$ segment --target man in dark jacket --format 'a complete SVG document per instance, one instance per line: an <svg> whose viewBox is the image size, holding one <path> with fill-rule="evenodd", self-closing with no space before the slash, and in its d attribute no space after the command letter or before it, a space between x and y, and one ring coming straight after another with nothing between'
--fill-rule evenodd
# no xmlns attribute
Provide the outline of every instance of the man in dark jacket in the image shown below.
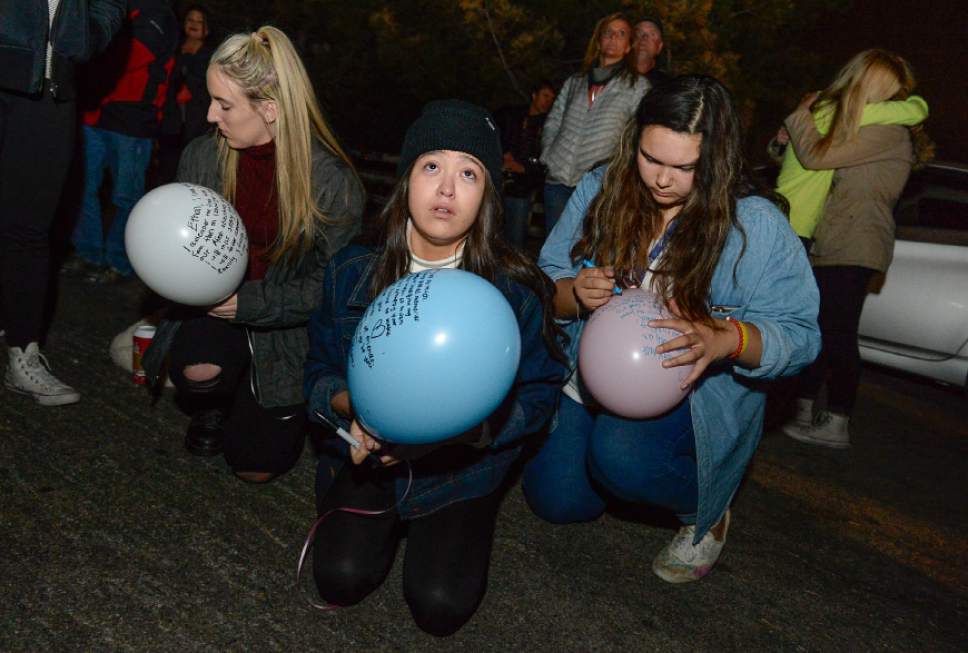
<svg viewBox="0 0 968 653"><path fill-rule="evenodd" d="M49 276L49 232L72 156L75 122L75 91L74 66L106 47L121 26L125 13L125 0L0 0L0 300L10 357L3 384L11 390L33 397L40 405L51 406L78 402L79 393L52 375L38 351Z"/></svg>
<svg viewBox="0 0 968 653"><path fill-rule="evenodd" d="M128 0L128 18L122 30L103 54L86 66L82 94L82 140L84 177L82 206L72 239L76 255L68 266L99 283L119 281L134 273L124 247L124 230L131 210L144 193L146 172L151 159L153 141L157 136L177 39L178 24L167 0ZM103 231L100 192L105 169L110 173L114 215L107 233Z"/></svg>
<svg viewBox="0 0 968 653"><path fill-rule="evenodd" d="M535 192L542 187L544 180L544 168L539 161L541 142L541 132L547 114L555 100L556 92L550 82L543 81L536 84L532 89L530 104L504 107L493 114L499 126L503 156L504 183L503 188L505 216L505 234L509 242L522 250L525 246L529 219Z"/></svg>

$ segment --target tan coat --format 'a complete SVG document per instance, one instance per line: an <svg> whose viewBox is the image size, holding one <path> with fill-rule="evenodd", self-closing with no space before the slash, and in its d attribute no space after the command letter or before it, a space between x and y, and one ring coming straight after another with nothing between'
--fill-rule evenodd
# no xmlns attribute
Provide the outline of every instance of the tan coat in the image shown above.
<svg viewBox="0 0 968 653"><path fill-rule="evenodd" d="M822 156L812 153L813 146L821 137L808 110L797 110L788 117L785 123L797 156L804 167L810 169L837 169L820 224L815 231L810 256L813 266L858 266L886 272L893 255L895 225L893 217L893 209L907 181L914 159L909 130L903 126L875 125L862 127L855 138L843 143L832 145Z"/></svg>

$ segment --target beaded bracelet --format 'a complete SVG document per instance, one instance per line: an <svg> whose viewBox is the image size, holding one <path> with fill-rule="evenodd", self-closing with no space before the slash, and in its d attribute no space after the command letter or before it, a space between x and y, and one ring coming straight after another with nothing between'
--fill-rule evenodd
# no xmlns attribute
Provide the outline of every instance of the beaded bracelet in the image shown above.
<svg viewBox="0 0 968 653"><path fill-rule="evenodd" d="M724 319L733 324L737 331L739 337L739 341L736 350L731 353L727 358L734 361L746 351L749 341L749 336L748 329L744 322L743 322L729 316Z"/></svg>

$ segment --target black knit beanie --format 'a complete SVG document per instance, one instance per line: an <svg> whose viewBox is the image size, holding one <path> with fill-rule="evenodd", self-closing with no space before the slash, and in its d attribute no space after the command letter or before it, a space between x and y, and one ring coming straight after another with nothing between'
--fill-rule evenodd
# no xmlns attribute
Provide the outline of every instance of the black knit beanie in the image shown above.
<svg viewBox="0 0 968 653"><path fill-rule="evenodd" d="M437 150L450 150L471 154L483 163L497 189L501 190L503 157L498 128L495 121L489 112L479 106L460 100L451 99L433 101L425 105L420 116L408 129L405 136L398 165L398 176L405 174L416 159L426 152Z"/></svg>

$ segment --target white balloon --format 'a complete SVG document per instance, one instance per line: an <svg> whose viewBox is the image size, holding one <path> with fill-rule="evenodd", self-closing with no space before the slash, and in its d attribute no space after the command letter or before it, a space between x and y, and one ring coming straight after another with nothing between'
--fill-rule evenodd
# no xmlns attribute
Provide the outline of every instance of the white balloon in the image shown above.
<svg viewBox="0 0 968 653"><path fill-rule="evenodd" d="M125 245L128 257L136 273L143 282L160 295L170 300L187 305L205 306L219 303L235 292L243 278L248 262L248 238L243 224L235 208L219 194L203 186L185 183L172 183L157 188L144 195L131 211L125 232Z"/></svg>

